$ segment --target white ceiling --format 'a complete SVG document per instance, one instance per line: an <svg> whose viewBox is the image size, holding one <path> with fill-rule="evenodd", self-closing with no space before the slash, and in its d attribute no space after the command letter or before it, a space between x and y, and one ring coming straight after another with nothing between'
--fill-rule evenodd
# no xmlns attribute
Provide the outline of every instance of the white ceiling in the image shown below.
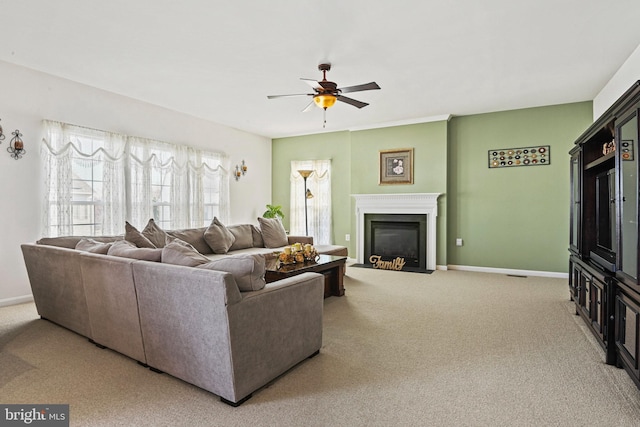
<svg viewBox="0 0 640 427"><path fill-rule="evenodd" d="M0 0L0 60L6 61L257 134L275 137L370 127L451 114L460 115L592 100L640 43L640 0L390 0L250 0L118 0L100 1L74 0ZM322 128L322 110L315 108L307 113L300 112L310 100L306 98L267 99L267 95L309 92L301 77L321 79L317 64L330 61L333 66L327 77L341 87L376 81L382 90L352 93L347 96L372 104L361 110L341 102L327 111L327 128Z"/></svg>

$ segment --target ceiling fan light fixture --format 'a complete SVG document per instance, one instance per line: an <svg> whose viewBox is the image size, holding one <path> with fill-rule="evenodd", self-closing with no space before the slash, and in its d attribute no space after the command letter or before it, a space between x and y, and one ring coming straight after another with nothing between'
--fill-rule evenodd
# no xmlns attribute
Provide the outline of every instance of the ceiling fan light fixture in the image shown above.
<svg viewBox="0 0 640 427"><path fill-rule="evenodd" d="M335 103L337 99L338 98L334 95L330 94L318 94L313 97L313 99L316 105L321 108L326 109L332 107Z"/></svg>

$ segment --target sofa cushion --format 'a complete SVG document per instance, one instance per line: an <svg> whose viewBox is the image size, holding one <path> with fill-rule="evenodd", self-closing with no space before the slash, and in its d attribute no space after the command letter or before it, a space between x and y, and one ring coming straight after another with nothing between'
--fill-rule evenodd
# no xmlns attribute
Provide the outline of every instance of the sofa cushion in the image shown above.
<svg viewBox="0 0 640 427"><path fill-rule="evenodd" d="M156 246L145 236L138 230L127 221L125 223L125 233L124 237L126 241L133 243L136 247L141 248L156 248Z"/></svg>
<svg viewBox="0 0 640 427"><path fill-rule="evenodd" d="M265 277L265 258L260 255L236 255L234 256L229 256L203 264L196 266L200 268L228 272L232 274L237 284L240 291L244 292L261 290L266 286Z"/></svg>
<svg viewBox="0 0 640 427"><path fill-rule="evenodd" d="M155 247L160 248L164 247L166 243L167 237L167 233L158 226L155 222L153 218L151 218L143 230L141 234L149 240Z"/></svg>
<svg viewBox="0 0 640 427"><path fill-rule="evenodd" d="M314 245L316 251L321 254L337 256L343 256L348 257L348 248L344 246L336 245Z"/></svg>
<svg viewBox="0 0 640 427"><path fill-rule="evenodd" d="M112 243L108 243L100 242L90 238L82 238L76 245L74 249L89 252L99 254L107 254L109 249L112 245Z"/></svg>
<svg viewBox="0 0 640 427"><path fill-rule="evenodd" d="M175 239L166 244L162 250L162 263L174 264L193 267L209 262L210 260L199 252L190 244L174 237Z"/></svg>
<svg viewBox="0 0 640 427"><path fill-rule="evenodd" d="M75 249L80 240L87 238L88 239L92 239L96 241L104 243L109 242L113 242L117 240L122 240L124 236L120 235L121 236L72 236L50 237L44 237L35 242L37 244L61 247L72 249Z"/></svg>
<svg viewBox="0 0 640 427"><path fill-rule="evenodd" d="M249 248L253 247L253 238L252 229L250 224L243 224L239 225L233 225L226 228L234 235L235 240L229 249L230 251Z"/></svg>
<svg viewBox="0 0 640 427"><path fill-rule="evenodd" d="M228 252L235 240L234 236L215 216L211 224L204 233L204 238L208 245L210 246L214 253L223 254Z"/></svg>
<svg viewBox="0 0 640 427"><path fill-rule="evenodd" d="M266 218L258 217L258 221L260 225L261 232L265 247L270 248L279 248L288 245L288 239L283 226L279 218Z"/></svg>
<svg viewBox="0 0 640 427"><path fill-rule="evenodd" d="M202 254L209 254L213 253L211 249L204 238L204 233L207 229L207 227L201 227L199 228L195 228L176 230L171 230L166 232L168 236L177 238L192 245L196 250Z"/></svg>
<svg viewBox="0 0 640 427"><path fill-rule="evenodd" d="M264 243L263 239L262 234L259 228L254 225L251 225L252 234L253 242L253 247L264 247Z"/></svg>
<svg viewBox="0 0 640 427"><path fill-rule="evenodd" d="M135 259L159 262L161 261L162 252L162 248L139 248L127 240L121 240L113 243L107 253L109 255Z"/></svg>

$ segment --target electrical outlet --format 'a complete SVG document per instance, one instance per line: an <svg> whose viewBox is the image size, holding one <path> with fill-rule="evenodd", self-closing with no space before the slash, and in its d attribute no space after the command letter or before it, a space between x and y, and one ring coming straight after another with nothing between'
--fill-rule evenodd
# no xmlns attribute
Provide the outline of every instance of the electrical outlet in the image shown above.
<svg viewBox="0 0 640 427"><path fill-rule="evenodd" d="M346 234L345 237L345 241L350 241L350 234Z"/></svg>
<svg viewBox="0 0 640 427"><path fill-rule="evenodd" d="M456 241L456 246L463 246L463 239L461 238L457 238Z"/></svg>

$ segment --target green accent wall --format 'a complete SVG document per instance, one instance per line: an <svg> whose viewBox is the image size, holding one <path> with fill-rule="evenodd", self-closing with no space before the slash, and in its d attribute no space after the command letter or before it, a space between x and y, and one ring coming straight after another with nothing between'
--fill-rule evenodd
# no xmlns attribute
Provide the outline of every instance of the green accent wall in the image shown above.
<svg viewBox="0 0 640 427"><path fill-rule="evenodd" d="M449 160L449 238L447 246L449 264L471 266L555 272L568 272L569 206L569 152L575 140L592 123L592 102L577 103L459 117L450 121ZM488 169L488 149L520 147L550 144L551 165ZM457 247L454 240L459 237L463 239L463 247Z"/></svg>
<svg viewBox="0 0 640 427"><path fill-rule="evenodd" d="M568 272L569 167L568 153L574 141L592 122L592 102L577 103L458 117L451 120L357 131L347 131L274 139L272 145L272 202L283 206L288 226L290 191L289 177L291 160L332 159L332 191L333 243L348 246L351 257L356 255L355 203L351 194L422 193L443 193L438 200L438 238L436 259L437 265L456 265L538 271ZM551 165L489 170L487 155L489 149L529 146L551 145ZM414 147L414 185L378 185L378 162L380 150ZM462 247L455 246L457 236L465 240ZM345 234L351 234L351 242L345 241Z"/></svg>
<svg viewBox="0 0 640 427"><path fill-rule="evenodd" d="M290 161L295 160L331 160L332 166L332 183L331 187L332 197L333 243L339 245L349 246L345 239L345 234L351 233L350 218L351 157L350 142L350 132L341 132L317 134L299 137L274 139L272 143L272 203L282 205L285 216L284 225L288 229L290 210L290 178L291 168ZM355 251L349 249L349 253L354 255Z"/></svg>
<svg viewBox="0 0 640 427"><path fill-rule="evenodd" d="M447 121L441 121L360 131L351 133L351 158L355 160L352 165L351 184L351 194L424 193L442 193L438 200L436 259L437 265L447 265L446 237L447 233L447 197L446 193L448 164L447 155ZM381 150L414 148L414 184L379 185L379 154ZM351 202L351 228L354 239L356 231L355 200ZM348 251L354 258L356 255L355 240Z"/></svg>

